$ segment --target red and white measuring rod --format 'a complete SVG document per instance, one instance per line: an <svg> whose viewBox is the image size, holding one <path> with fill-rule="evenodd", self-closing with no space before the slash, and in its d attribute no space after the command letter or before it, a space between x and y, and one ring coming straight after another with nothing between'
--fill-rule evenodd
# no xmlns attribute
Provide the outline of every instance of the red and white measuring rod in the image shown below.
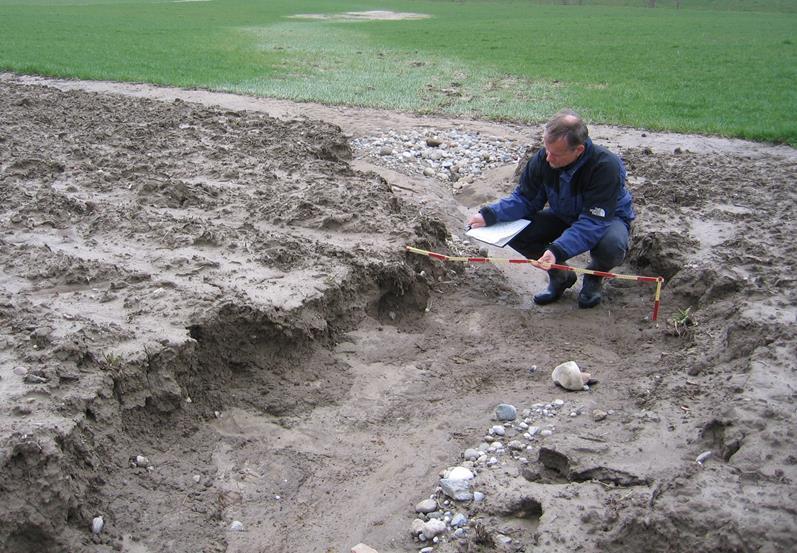
<svg viewBox="0 0 797 553"><path fill-rule="evenodd" d="M620 274L556 264L542 264L535 260L522 258L463 257L446 255L424 250L410 246L405 246L408 252L426 256L437 260L451 262L528 264L544 270L551 269L558 269L607 278L630 280L640 282L656 282L652 321L656 321L659 312L661 287L665 279L661 276L653 277Z"/></svg>

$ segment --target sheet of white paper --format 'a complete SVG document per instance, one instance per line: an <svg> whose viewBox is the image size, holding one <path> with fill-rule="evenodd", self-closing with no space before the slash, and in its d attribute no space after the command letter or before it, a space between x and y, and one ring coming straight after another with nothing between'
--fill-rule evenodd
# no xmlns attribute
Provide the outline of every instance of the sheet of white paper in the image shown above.
<svg viewBox="0 0 797 553"><path fill-rule="evenodd" d="M466 235L480 241L497 246L502 247L505 245L528 225L530 224L530 220L521 219L514 221L497 223L493 225L484 227L474 228L467 231Z"/></svg>

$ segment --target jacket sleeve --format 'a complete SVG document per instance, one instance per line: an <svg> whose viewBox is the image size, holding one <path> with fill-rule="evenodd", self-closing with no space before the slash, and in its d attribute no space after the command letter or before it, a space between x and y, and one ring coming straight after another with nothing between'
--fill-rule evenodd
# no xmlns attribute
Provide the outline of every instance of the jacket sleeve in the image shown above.
<svg viewBox="0 0 797 553"><path fill-rule="evenodd" d="M555 255L559 263L574 256L594 248L604 235L608 227L615 216L619 193L622 188L625 176L625 170L618 158L608 158L597 166L586 184L583 193L583 203L582 210L575 222L558 238L549 247Z"/></svg>
<svg viewBox="0 0 797 553"><path fill-rule="evenodd" d="M499 222L526 219L532 220L534 215L545 206L547 199L546 191L543 185L540 167L540 160L544 159L545 154L544 150L540 150L527 164L514 191L509 195L494 203L481 208L480 212L488 226Z"/></svg>

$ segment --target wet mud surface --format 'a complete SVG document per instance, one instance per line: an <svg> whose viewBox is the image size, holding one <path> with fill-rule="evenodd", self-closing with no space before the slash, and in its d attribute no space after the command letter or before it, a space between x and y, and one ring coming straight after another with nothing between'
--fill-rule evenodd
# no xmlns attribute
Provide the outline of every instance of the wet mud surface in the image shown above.
<svg viewBox="0 0 797 553"><path fill-rule="evenodd" d="M659 321L650 321L653 287L619 280L607 283L604 303L594 310L577 309L574 288L557 304L539 308L529 298L545 277L530 266L451 265L404 252L405 244L453 255L478 253L480 247L463 240L464 213L510 189L514 165L502 166L460 186L383 167L352 150L350 141L393 129L463 128L532 144L539 142L539 129L282 102L142 86L55 81L3 75L0 79L0 280L0 552L68 551L345 552L360 541L384 552L433 551L793 551L797 542L795 424L795 180L797 156L790 148L595 126L591 135L625 157L638 213L630 257L617 272L666 277ZM469 462L484 501L448 502L438 489L441 470L463 463L463 452L484 442L499 402L517 406L521 418L506 426L506 442L517 439L524 447L495 454L496 463ZM417 502L430 497L469 520L459 539L445 531L435 543L414 541L410 531ZM587 392L567 392L551 383L551 369L571 359L598 380ZM522 422L546 431L525 438ZM104 529L93 535L90 523L100 515Z"/></svg>

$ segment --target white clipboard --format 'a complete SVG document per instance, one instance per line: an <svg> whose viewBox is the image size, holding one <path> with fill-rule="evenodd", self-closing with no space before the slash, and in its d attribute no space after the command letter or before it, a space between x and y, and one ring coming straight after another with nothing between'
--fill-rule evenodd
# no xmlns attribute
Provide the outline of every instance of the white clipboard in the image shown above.
<svg viewBox="0 0 797 553"><path fill-rule="evenodd" d="M497 223L493 225L482 227L472 228L466 232L466 235L477 240L499 247L503 247L532 222L523 218L515 221Z"/></svg>

